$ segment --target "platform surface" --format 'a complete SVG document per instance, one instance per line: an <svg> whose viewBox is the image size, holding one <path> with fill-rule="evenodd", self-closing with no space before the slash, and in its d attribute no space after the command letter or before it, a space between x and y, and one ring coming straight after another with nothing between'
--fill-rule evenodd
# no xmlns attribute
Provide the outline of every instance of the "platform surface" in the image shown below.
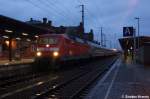
<svg viewBox="0 0 150 99"><path fill-rule="evenodd" d="M23 59L19 60L11 60L13 61L5 60L0 60L0 66L7 65L13 65L18 64L31 63L35 60L33 59Z"/></svg>
<svg viewBox="0 0 150 99"><path fill-rule="evenodd" d="M146 67L142 65L128 61L124 62L121 58L116 61L116 62L111 68L98 82L90 91L88 95L84 98L87 99L150 99L150 67Z"/></svg>

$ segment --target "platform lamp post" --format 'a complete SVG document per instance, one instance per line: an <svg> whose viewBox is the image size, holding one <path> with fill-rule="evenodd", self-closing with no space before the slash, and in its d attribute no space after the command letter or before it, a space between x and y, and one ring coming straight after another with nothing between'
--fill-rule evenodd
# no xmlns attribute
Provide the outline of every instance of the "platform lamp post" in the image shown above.
<svg viewBox="0 0 150 99"><path fill-rule="evenodd" d="M133 44L133 48L134 46L133 51L133 60L135 64L136 62L136 29L133 29L134 33L133 31L133 39L134 37Z"/></svg>
<svg viewBox="0 0 150 99"><path fill-rule="evenodd" d="M137 48L141 47L140 46L140 37L139 39L140 33L139 35L140 31L140 18L139 17L135 17L135 20L137 20L138 29L138 33L137 36L138 34L137 44Z"/></svg>

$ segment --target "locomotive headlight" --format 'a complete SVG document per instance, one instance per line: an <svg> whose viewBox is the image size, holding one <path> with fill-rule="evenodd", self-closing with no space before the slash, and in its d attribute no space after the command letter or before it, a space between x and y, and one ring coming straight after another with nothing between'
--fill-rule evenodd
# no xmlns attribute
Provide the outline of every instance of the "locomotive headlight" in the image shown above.
<svg viewBox="0 0 150 99"><path fill-rule="evenodd" d="M42 54L41 52L37 52L36 54L39 58Z"/></svg>
<svg viewBox="0 0 150 99"><path fill-rule="evenodd" d="M54 58L55 57L59 56L59 52L55 51L53 53Z"/></svg>

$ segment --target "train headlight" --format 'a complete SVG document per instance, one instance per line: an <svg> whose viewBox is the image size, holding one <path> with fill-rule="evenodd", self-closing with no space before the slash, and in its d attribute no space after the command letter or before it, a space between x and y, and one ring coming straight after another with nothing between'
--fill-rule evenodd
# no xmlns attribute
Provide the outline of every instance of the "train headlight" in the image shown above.
<svg viewBox="0 0 150 99"><path fill-rule="evenodd" d="M54 50L53 55L54 57L58 57L59 56L59 52L55 51Z"/></svg>
<svg viewBox="0 0 150 99"><path fill-rule="evenodd" d="M38 57L42 56L42 53L41 52L37 52L36 54Z"/></svg>

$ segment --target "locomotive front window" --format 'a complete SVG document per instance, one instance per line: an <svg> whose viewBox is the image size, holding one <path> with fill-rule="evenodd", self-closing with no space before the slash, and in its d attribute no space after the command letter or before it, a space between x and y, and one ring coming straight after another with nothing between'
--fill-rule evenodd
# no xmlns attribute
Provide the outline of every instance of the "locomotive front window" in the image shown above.
<svg viewBox="0 0 150 99"><path fill-rule="evenodd" d="M39 40L39 44L57 44L57 40L58 42L57 38L40 38Z"/></svg>

